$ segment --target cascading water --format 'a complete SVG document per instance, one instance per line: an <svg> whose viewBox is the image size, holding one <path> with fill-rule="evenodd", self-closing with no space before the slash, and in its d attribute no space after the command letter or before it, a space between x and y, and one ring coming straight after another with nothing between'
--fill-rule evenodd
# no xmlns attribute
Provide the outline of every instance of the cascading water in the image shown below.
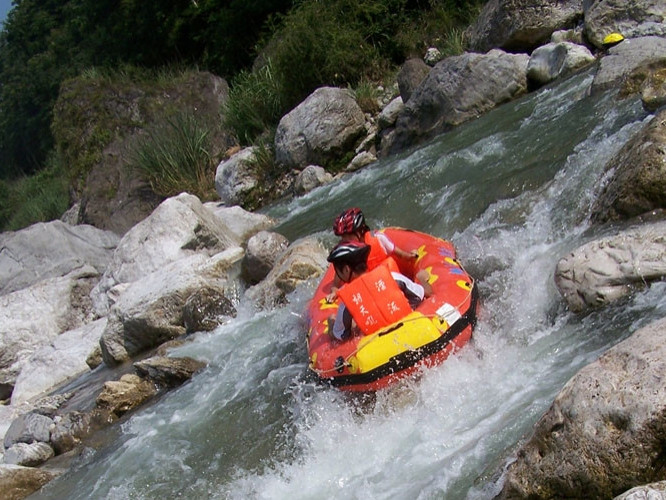
<svg viewBox="0 0 666 500"><path fill-rule="evenodd" d="M623 303L581 316L568 312L553 284L553 269L561 256L600 233L586 222L590 205L598 193L605 163L649 118L636 99L617 101L613 95L588 96L592 75L583 74L505 105L422 146L298 198L269 208L268 213L282 221L276 230L291 239L314 234L330 247L334 241L330 228L333 217L347 206L361 206L373 227L399 224L454 241L463 264L479 283L483 305L473 342L441 365L373 396L351 396L317 384L308 373L302 313L316 283L298 289L284 308L258 313L242 302L237 318L209 333L196 334L195 339L172 354L206 360L210 365L189 383L123 422L106 445L83 454L67 474L50 484L33 498L231 498L299 499L330 498L387 499L489 499L501 488L501 473L512 452L572 375L638 328L666 314L666 283L656 284Z"/></svg>

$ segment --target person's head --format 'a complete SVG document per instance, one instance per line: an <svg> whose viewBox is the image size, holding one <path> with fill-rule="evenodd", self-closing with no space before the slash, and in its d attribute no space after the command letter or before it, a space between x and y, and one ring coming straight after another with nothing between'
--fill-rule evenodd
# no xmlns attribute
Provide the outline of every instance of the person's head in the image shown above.
<svg viewBox="0 0 666 500"><path fill-rule="evenodd" d="M352 241L344 241L335 246L328 256L327 260L333 264L336 274L341 281L346 283L367 270L367 258L370 252L370 246L360 242Z"/></svg>
<svg viewBox="0 0 666 500"><path fill-rule="evenodd" d="M345 210L337 216L333 224L333 229L335 234L345 240L349 240L355 237L355 239L362 240L363 236L369 229L366 224L363 212L358 208L354 207Z"/></svg>

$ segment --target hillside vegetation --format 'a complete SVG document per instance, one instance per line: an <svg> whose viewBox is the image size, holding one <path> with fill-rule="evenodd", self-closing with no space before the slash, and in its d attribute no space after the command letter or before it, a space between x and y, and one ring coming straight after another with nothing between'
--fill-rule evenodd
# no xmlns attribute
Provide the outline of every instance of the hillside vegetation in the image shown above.
<svg viewBox="0 0 666 500"><path fill-rule="evenodd" d="M232 86L224 124L242 145L259 142L268 143L279 118L320 85L333 85L367 89L392 77L399 65L412 55L421 57L428 46L438 47L445 55L459 53L464 49L463 30L475 16L483 0L190 0L145 2L140 0L20 0L9 14L0 36L0 207L0 230L16 229L36 221L57 218L66 209L84 174L59 152L54 141L54 106L64 81L92 71L128 78L137 73L159 75L174 73L173 68L207 70L226 79ZM206 132L192 127L192 133L203 136Z"/></svg>

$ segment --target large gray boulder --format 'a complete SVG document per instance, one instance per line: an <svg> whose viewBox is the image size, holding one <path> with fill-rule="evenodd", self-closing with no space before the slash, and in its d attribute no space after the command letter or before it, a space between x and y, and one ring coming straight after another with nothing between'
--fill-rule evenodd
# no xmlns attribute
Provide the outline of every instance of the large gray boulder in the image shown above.
<svg viewBox="0 0 666 500"><path fill-rule="evenodd" d="M6 433L3 442L4 448L7 449L19 443L49 442L51 430L55 426L54 422L50 417L34 412L30 412L19 416L13 420Z"/></svg>
<svg viewBox="0 0 666 500"><path fill-rule="evenodd" d="M107 322L106 318L102 318L79 328L62 333L49 343L40 347L28 358L17 377L11 399L11 405L18 405L52 389L69 379L90 371L90 368L86 362L88 358L99 346L99 342Z"/></svg>
<svg viewBox="0 0 666 500"><path fill-rule="evenodd" d="M205 208L197 197L186 192L161 203L150 215L126 233L118 244L111 261L99 284L94 288L92 296L96 310L101 317L106 314L116 298L114 289L117 285L133 282L175 261L197 254L201 254L209 256L230 248L237 247L240 242L236 234L221 219Z"/></svg>
<svg viewBox="0 0 666 500"><path fill-rule="evenodd" d="M403 102L407 102L411 97L414 92L427 76L431 69L421 58L410 58L401 67L397 76L397 80L399 88L400 96Z"/></svg>
<svg viewBox="0 0 666 500"><path fill-rule="evenodd" d="M627 219L657 209L666 209L666 110L659 112L645 127L643 131L635 135L606 166L606 171L613 172L603 191L596 200L592 210L592 219L597 222Z"/></svg>
<svg viewBox="0 0 666 500"><path fill-rule="evenodd" d="M247 241L248 239L259 231L266 230L276 225L276 220L266 215L248 211L239 206L229 206L216 202L208 202L203 205L223 222L226 227L235 235L236 240L242 243Z"/></svg>
<svg viewBox="0 0 666 500"><path fill-rule="evenodd" d="M518 451L516 461L509 466L503 490L499 498L611 498L635 486L662 479L666 422L666 385L663 380L666 369L666 320L662 319L640 330L602 355L598 360L579 371L565 386L557 396L551 407L535 426L533 436Z"/></svg>
<svg viewBox="0 0 666 500"><path fill-rule="evenodd" d="M604 37L615 32L622 34L626 38L634 38L652 35L666 37L666 2L659 0L586 0L584 6L585 32L588 40L597 47L602 47Z"/></svg>
<svg viewBox="0 0 666 500"><path fill-rule="evenodd" d="M627 39L615 46L610 48L607 55L601 59L599 68L592 85L592 92L604 91L616 85L627 75L631 74L635 69L650 63L658 62L666 58L666 38L654 36L648 36L640 38Z"/></svg>
<svg viewBox="0 0 666 500"><path fill-rule="evenodd" d="M666 481L659 481L646 485L638 486L627 491L622 494L617 496L612 500L662 500L666 499Z"/></svg>
<svg viewBox="0 0 666 500"><path fill-rule="evenodd" d="M287 168L302 168L311 164L326 166L341 160L342 156L350 150L365 131L365 116L351 92L340 88L323 87L316 90L293 110L280 120L275 137L275 159L278 164Z"/></svg>
<svg viewBox="0 0 666 500"><path fill-rule="evenodd" d="M626 296L635 290L639 289L656 280L662 280L666 275L666 221L660 221L655 223L640 225L616 235L592 241L576 249L558 262L555 272L555 283L572 311L581 311L590 308L602 306Z"/></svg>
<svg viewBox="0 0 666 500"><path fill-rule="evenodd" d="M216 170L215 183L216 190L222 203L229 206L236 205L241 205L245 206L248 202L248 198L261 182L262 176L258 170L257 165L257 147L249 147L240 151L228 159L221 161Z"/></svg>
<svg viewBox="0 0 666 500"><path fill-rule="evenodd" d="M499 50L493 50L486 54L466 53L462 55L446 58L436 65L406 103L396 122L395 133L392 138L392 144L388 147L390 152L397 152L471 119L479 116L500 104L511 100L527 92L527 68L530 56L509 54Z"/></svg>
<svg viewBox="0 0 666 500"><path fill-rule="evenodd" d="M104 231L88 225L71 226L60 221L54 221L46 223L38 223L20 231L0 233L0 295L16 291L37 283L45 279L60 277L84 266L91 266L101 274L106 268L119 241L119 237L110 231Z"/></svg>
<svg viewBox="0 0 666 500"><path fill-rule="evenodd" d="M328 266L326 259L328 253L315 238L306 238L292 243L278 259L273 268L263 281L247 290L246 296L260 307L269 307L286 303L287 295L295 290L297 285L320 276L324 273Z"/></svg>
<svg viewBox="0 0 666 500"><path fill-rule="evenodd" d="M25 466L36 466L44 463L55 455L53 448L47 442L35 442L30 444L24 443L18 443L7 449L4 454L4 462L7 464Z"/></svg>
<svg viewBox="0 0 666 500"><path fill-rule="evenodd" d="M324 185L333 181L333 176L322 167L315 165L309 165L297 175L294 185L294 192L298 195L302 195L307 193L320 186Z"/></svg>
<svg viewBox="0 0 666 500"><path fill-rule="evenodd" d="M281 234L267 231L261 231L252 237L248 242L247 249L241 265L242 275L245 280L252 285L256 284L265 278L271 270L280 256L289 245L289 240Z"/></svg>
<svg viewBox="0 0 666 500"><path fill-rule="evenodd" d="M527 76L530 81L539 85L544 85L558 78L565 77L569 75L578 69L590 64L596 60L587 47L567 42L561 42L559 43L549 43L534 50L531 55L527 69Z"/></svg>
<svg viewBox="0 0 666 500"><path fill-rule="evenodd" d="M553 32L566 28L573 28L583 17L583 0L490 0L484 6L477 20L466 32L471 50L485 52L493 48L501 48L512 52L529 51L548 41Z"/></svg>
<svg viewBox="0 0 666 500"><path fill-rule="evenodd" d="M235 267L239 267L243 252L242 248L234 247L210 257L200 253L171 263L137 281L131 283L126 286L109 312L107 325L100 341L104 361L109 367L123 362L140 353L186 333L183 314L184 307L189 297L206 287L218 290L222 294L235 294Z"/></svg>
<svg viewBox="0 0 666 500"><path fill-rule="evenodd" d="M62 333L77 328L94 320L95 316L89 294L94 285L100 278L95 268L86 266L63 277L47 279L29 287L0 297L0 399L5 399L10 396L17 377L35 351L53 341Z"/></svg>

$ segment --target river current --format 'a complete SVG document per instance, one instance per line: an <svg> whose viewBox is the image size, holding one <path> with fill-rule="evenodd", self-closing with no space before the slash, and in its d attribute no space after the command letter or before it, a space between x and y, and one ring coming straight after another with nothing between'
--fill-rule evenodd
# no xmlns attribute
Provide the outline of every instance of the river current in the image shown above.
<svg viewBox="0 0 666 500"><path fill-rule="evenodd" d="M502 473L515 450L564 385L577 371L640 327L666 315L666 282L657 284L616 305L580 316L567 310L552 281L556 262L573 248L612 229L591 227L589 220L590 207L603 184L605 164L650 118L637 99L618 100L612 93L590 96L591 74L585 73L512 102L406 153L392 157L298 198L269 207L266 213L280 220L276 230L291 239L315 235L329 248L335 241L330 228L334 216L348 206L361 206L372 228L393 225L417 229L455 242L461 262L479 284L482 307L472 342L444 363L375 395L351 396L318 384L308 372L302 315L316 282L297 288L286 307L260 312L241 300L238 317L211 332L195 334L193 341L171 352L175 356L192 356L209 364L187 384L113 427L99 447L87 449L74 463L70 471L30 498L57 499L153 499L178 498L247 499L490 499L502 488Z"/></svg>

